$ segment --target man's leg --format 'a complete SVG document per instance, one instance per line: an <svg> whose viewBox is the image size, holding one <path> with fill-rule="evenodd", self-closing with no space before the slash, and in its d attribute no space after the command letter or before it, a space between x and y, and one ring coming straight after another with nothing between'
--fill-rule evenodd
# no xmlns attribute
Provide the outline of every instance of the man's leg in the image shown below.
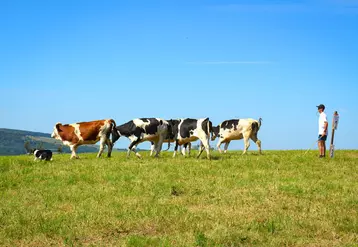
<svg viewBox="0 0 358 247"><path fill-rule="evenodd" d="M323 144L322 137L323 136L319 135L318 144L319 153L319 157L323 157Z"/></svg>
<svg viewBox="0 0 358 247"><path fill-rule="evenodd" d="M323 147L321 139L319 142L318 140L319 153L321 158L323 155Z"/></svg>
<svg viewBox="0 0 358 247"><path fill-rule="evenodd" d="M319 156L321 156L321 142L319 141L316 143L318 144Z"/></svg>

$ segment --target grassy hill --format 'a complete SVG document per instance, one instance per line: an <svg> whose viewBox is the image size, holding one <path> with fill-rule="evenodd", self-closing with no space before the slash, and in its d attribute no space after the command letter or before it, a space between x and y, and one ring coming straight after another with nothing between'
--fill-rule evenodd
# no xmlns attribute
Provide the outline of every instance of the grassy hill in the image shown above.
<svg viewBox="0 0 358 247"><path fill-rule="evenodd" d="M160 158L150 158L148 152L142 152L143 159L139 160L133 155L127 160L124 153L117 152L110 158L95 159L96 153L82 154L80 160L69 160L69 154L55 155L53 162L34 162L30 156L0 156L0 246L192 246L357 246L358 240L358 151L337 151L334 159L317 159L317 152L309 152L303 157L303 151L266 151L261 157L252 152L245 156L233 151L225 155L214 152L212 160L178 157L173 160L171 152L163 152Z"/></svg>
<svg viewBox="0 0 358 247"><path fill-rule="evenodd" d="M20 130L0 128L0 155L14 155L25 154L26 152L24 145L25 142L29 142L29 143L32 148L36 148L40 147L43 149L49 149L55 152L57 151L59 146L62 146L62 151L65 153L69 153L70 151L69 147L63 146L61 141L51 138L50 134L45 133L35 132ZM78 153L94 152L98 152L100 146L96 145L83 145L78 148ZM124 151L121 149L116 149L119 151Z"/></svg>

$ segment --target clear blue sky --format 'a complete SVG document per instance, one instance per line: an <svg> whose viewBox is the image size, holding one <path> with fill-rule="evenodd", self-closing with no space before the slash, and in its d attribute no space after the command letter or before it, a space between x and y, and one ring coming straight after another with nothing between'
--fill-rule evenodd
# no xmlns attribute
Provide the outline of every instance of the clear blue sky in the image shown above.
<svg viewBox="0 0 358 247"><path fill-rule="evenodd" d="M214 124L232 118L263 117L263 124L259 134L264 149L307 149L315 141L318 130L318 119L315 106L321 103L325 104L330 126L333 111L338 110L341 116L336 142L336 148L357 148L358 132L358 0L266 1L259 0L157 1L91 1L87 0L35 1L0 0L0 127L51 133L55 122L69 123L106 118L114 118L118 125L138 117L161 117L166 119L185 117L210 117ZM243 148L242 140L231 144L232 149ZM121 140L116 147L128 146L128 140ZM141 148L148 148L149 144L141 144Z"/></svg>

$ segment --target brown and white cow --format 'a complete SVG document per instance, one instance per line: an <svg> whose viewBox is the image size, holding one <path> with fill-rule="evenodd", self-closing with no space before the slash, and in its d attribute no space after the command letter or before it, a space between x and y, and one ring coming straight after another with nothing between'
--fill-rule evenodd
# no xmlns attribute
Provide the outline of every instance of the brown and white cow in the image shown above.
<svg viewBox="0 0 358 247"><path fill-rule="evenodd" d="M81 145L88 144L94 144L100 141L100 148L97 157L100 157L103 151L106 144L108 148L108 157L110 157L112 151L113 145L109 137L112 131L116 125L115 121L111 119L107 119L105 120L99 120L88 122L82 122L70 124L65 124L57 123L54 127L51 137L62 141L64 145L69 146L72 152L71 158L79 158L76 153L76 149Z"/></svg>
<svg viewBox="0 0 358 247"><path fill-rule="evenodd" d="M225 154L227 151L227 149L231 140L237 140L244 139L245 146L243 154L245 154L250 145L249 139L252 139L256 144L260 154L261 152L261 141L257 137L258 132L260 128L262 119L257 120L249 118L250 119L238 119L224 120L221 124L217 126L212 128L212 136L211 140L214 141L218 136L219 140L217 144L217 147L220 153L223 153L219 146L223 143L225 143L224 152Z"/></svg>

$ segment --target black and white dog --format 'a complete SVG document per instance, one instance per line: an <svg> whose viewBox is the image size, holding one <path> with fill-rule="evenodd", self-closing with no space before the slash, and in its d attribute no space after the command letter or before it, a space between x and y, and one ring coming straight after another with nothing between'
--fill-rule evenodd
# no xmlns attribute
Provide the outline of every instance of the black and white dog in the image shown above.
<svg viewBox="0 0 358 247"><path fill-rule="evenodd" d="M35 149L34 152L34 157L35 157L34 159L35 161L39 159L42 160L51 161L52 159L52 151L50 150L41 150Z"/></svg>

